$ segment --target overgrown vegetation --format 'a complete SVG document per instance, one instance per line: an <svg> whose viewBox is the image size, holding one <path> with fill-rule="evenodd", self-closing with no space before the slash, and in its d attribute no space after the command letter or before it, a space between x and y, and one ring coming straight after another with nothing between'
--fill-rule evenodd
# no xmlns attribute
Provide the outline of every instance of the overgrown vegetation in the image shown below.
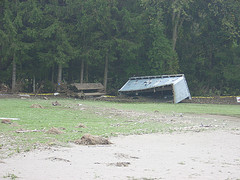
<svg viewBox="0 0 240 180"><path fill-rule="evenodd" d="M130 76L153 75L180 73L185 73L192 95L240 95L240 77L239 69L240 65L240 33L240 0L230 0L226 1L220 0L209 1L205 0L162 0L127 0L123 1L113 0L106 1L102 0L34 0L30 1L24 0L0 0L0 84L7 84L14 91L36 92L40 91L45 92L55 91L57 88L56 84L61 84L63 79L66 83L79 82L101 82L108 87L109 92L116 92Z"/></svg>

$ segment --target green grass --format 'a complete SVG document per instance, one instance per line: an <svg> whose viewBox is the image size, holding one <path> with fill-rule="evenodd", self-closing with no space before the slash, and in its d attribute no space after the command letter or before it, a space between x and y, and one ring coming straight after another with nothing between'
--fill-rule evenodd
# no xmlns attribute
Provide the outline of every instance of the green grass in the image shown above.
<svg viewBox="0 0 240 180"><path fill-rule="evenodd" d="M2 177L5 178L9 178L7 179L11 178L9 179L14 180L19 177L14 174L9 173L6 175Z"/></svg>
<svg viewBox="0 0 240 180"><path fill-rule="evenodd" d="M132 110L137 111L152 112L157 110L161 113L167 113L165 114L174 113L180 113L199 114L208 114L223 115L236 116L240 117L240 106L238 105L227 105L207 104L202 104L182 103L177 104L161 103L120 103L104 102L100 102L90 101L85 103L94 106L96 105L101 106L117 108L117 109Z"/></svg>
<svg viewBox="0 0 240 180"><path fill-rule="evenodd" d="M66 143L81 138L83 134L88 133L95 135L107 136L115 136L119 134L138 134L160 132L168 132L171 127L180 125L167 124L162 122L147 121L143 122L137 121L131 121L131 116L130 118L121 114L120 116L113 115L112 116L108 109L152 113L157 110L158 112L163 114L176 113L215 114L236 116L240 116L239 105L211 105L189 104L168 104L146 103L120 103L97 101L92 101L68 99L57 99L63 105L59 106L52 106L51 102L55 101L55 99L50 100L34 99L0 99L0 117L16 118L20 118L20 120L16 121L11 125L0 123L0 135L4 135L9 140L2 145L0 141L0 149L8 147L9 155L24 151L26 152L34 148L40 144L54 145L57 144ZM55 135L44 133L52 127L61 128L65 128L62 134ZM45 132L36 132L16 133L15 131L20 129L29 130L45 130ZM31 104L38 104L43 105L44 109L31 108ZM80 123L84 124L88 128L75 128ZM80 102L84 106L77 106Z"/></svg>

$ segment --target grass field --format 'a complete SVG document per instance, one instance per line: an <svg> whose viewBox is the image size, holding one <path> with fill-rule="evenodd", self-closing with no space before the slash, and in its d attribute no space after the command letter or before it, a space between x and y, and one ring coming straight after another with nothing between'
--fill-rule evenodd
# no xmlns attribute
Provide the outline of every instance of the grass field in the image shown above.
<svg viewBox="0 0 240 180"><path fill-rule="evenodd" d="M29 151L29 150L40 145L62 145L80 138L83 134L88 133L95 135L99 135L107 137L122 134L126 135L133 134L151 133L160 132L167 132L172 126L181 126L181 124L171 124L162 122L146 121L147 118L146 113L150 114L157 111L160 114L186 113L193 114L210 114L234 116L240 117L240 106L236 105L223 105L201 104L169 104L147 103L120 103L97 101L92 101L68 99L53 99L49 100L37 99L0 99L0 117L11 118L21 118L17 121L13 121L13 124L6 124L0 123L0 133L2 141L0 141L0 150L7 147L9 150L9 155L15 152ZM64 133L55 135L46 133L52 126L58 128ZM36 132L16 133L16 130L36 130L42 130L42 132ZM43 109L37 108L31 108L31 104L39 104L43 106ZM52 106L52 102L57 100L62 106ZM80 123L84 124L88 128L76 128ZM127 113L131 111L131 116ZM4 142L2 137L4 137Z"/></svg>

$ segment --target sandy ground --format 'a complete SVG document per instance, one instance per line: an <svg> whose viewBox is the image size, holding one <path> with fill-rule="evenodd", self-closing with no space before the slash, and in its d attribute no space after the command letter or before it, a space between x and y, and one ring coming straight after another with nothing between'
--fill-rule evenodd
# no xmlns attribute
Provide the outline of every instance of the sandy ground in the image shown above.
<svg viewBox="0 0 240 180"><path fill-rule="evenodd" d="M82 180L95 179L112 180L116 179L125 180L175 179L211 179L216 180L227 179L240 180L240 117L235 117L212 115L193 115L180 113L169 115L162 115L160 112L146 113L123 110L119 110L112 108L94 108L92 112L109 117L126 117L132 121L146 122L149 121L155 121L169 124L180 123L184 126L175 130L174 128L173 133L123 136L113 137L109 140L114 144L108 145L87 146L70 144L70 147L53 147L46 149L37 149L33 151L19 154L9 158L0 159L0 179L13 179L17 176L21 180ZM78 107L92 111L86 106ZM8 149L2 148L3 152ZM0 135L0 145L2 139Z"/></svg>
<svg viewBox="0 0 240 180"><path fill-rule="evenodd" d="M166 134L156 134L125 136L115 137L110 139L113 143L112 145L98 146L84 146L71 144L71 147L65 147L42 151L38 150L18 155L14 157L0 161L0 179L11 179L11 174L17 175L18 179L31 180L40 180L53 179L64 180L69 179L73 180L86 179L128 179L132 180L143 179L233 179L240 179L240 135L239 131L214 130L214 131L193 132Z"/></svg>

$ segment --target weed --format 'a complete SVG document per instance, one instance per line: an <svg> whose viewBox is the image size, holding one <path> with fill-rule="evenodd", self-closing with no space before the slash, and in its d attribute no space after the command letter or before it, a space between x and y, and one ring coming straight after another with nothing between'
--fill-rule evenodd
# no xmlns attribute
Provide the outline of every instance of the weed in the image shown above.
<svg viewBox="0 0 240 180"><path fill-rule="evenodd" d="M9 173L6 175L2 177L5 178L11 178L9 179L14 180L19 177L14 174Z"/></svg>

